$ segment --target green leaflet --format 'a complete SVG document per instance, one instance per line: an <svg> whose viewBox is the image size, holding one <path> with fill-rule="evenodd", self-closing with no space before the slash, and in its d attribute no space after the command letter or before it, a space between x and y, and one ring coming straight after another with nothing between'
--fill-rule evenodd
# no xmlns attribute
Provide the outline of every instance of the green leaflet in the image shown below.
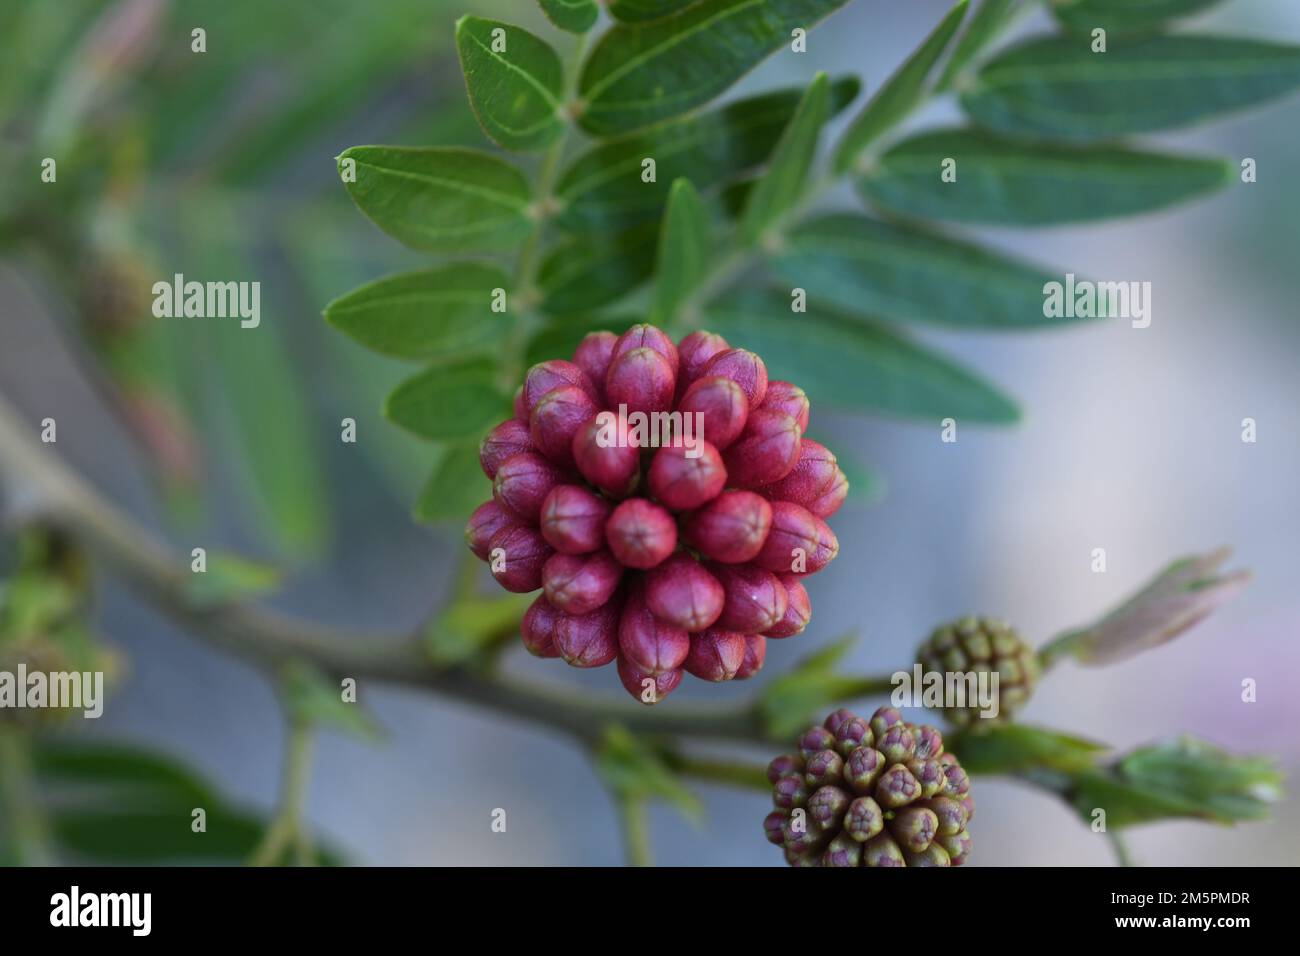
<svg viewBox="0 0 1300 956"><path fill-rule="evenodd" d="M209 550L205 558L205 572L188 574L185 580L185 597L192 607L207 609L247 600L266 594L282 584L281 570L275 566L255 562L230 554Z"/></svg>
<svg viewBox="0 0 1300 956"><path fill-rule="evenodd" d="M857 640L857 635L848 635L825 646L796 662L791 669L777 677L760 692L759 711L768 735L774 739L791 739L817 721L827 706L841 697L848 679L840 670L841 664Z"/></svg>
<svg viewBox="0 0 1300 956"><path fill-rule="evenodd" d="M524 29L500 22L465 15L456 23L456 42L471 104L484 131L493 141L509 150L524 151L543 149L558 136L562 129L561 102L563 87L563 67L557 54L547 43Z"/></svg>
<svg viewBox="0 0 1300 956"><path fill-rule="evenodd" d="M809 29L848 0L700 0L671 16L641 24L618 24L604 34L584 64L578 88L585 107L579 120L583 128L602 137L629 131L684 113L712 99L777 49L790 42L793 28Z"/></svg>
<svg viewBox="0 0 1300 956"><path fill-rule="evenodd" d="M968 0L959 0L923 43L885 83L847 130L835 155L834 168L842 173L848 170L862 151L913 111L925 97L931 73L963 21L968 7Z"/></svg>
<svg viewBox="0 0 1300 956"><path fill-rule="evenodd" d="M1016 421L1020 415L1014 402L974 374L893 331L871 323L847 319L823 307L813 305L808 313L792 313L787 300L780 296L748 294L709 306L705 327L726 337L733 346L752 349L765 357L771 377L800 382L815 405L821 403L838 408L936 420L947 417L976 422L1004 424Z"/></svg>
<svg viewBox="0 0 1300 956"><path fill-rule="evenodd" d="M644 740L632 734L620 725L614 724L606 729L594 756L595 769L608 788L621 798L656 799L671 804L691 820L698 821L702 813L701 803L665 764L661 756L651 749Z"/></svg>
<svg viewBox="0 0 1300 956"><path fill-rule="evenodd" d="M424 438L448 441L471 438L507 415L509 403L494 382L496 369L491 361L471 360L454 365L434 367L400 384L387 399L384 412L390 420Z"/></svg>
<svg viewBox="0 0 1300 956"><path fill-rule="evenodd" d="M756 167L767 159L800 102L801 91L788 89L741 100L708 114L662 125L596 147L579 156L561 175L555 192L563 207L558 223L569 230L601 230L620 229L660 215L672 180L687 176L698 189L705 190L726 179ZM855 78L843 78L832 84L833 107L837 112L855 97L860 86ZM644 160L655 160L655 181L643 181Z"/></svg>
<svg viewBox="0 0 1300 956"><path fill-rule="evenodd" d="M609 14L616 19L625 22L642 22L658 19L672 14L696 1L694 0L613 0L608 5Z"/></svg>
<svg viewBox="0 0 1300 956"><path fill-rule="evenodd" d="M1222 0L1056 0L1051 6L1059 20L1071 29L1089 33L1099 27L1113 34L1130 33L1158 30L1169 20L1186 17L1218 4Z"/></svg>
<svg viewBox="0 0 1300 956"><path fill-rule="evenodd" d="M445 446L439 449L440 455L438 462L419 495L414 510L416 520L426 523L433 523L446 520L463 521L491 495L479 460L477 443L469 443Z"/></svg>
<svg viewBox="0 0 1300 956"><path fill-rule="evenodd" d="M804 288L813 300L834 304L852 314L873 316L886 321L931 323L973 329L1019 329L1070 324L1076 319L1044 317L1044 284L1065 278L972 245L911 228L848 213L828 215L802 224L787 235L784 244L773 260L776 272L793 286Z"/></svg>
<svg viewBox="0 0 1300 956"><path fill-rule="evenodd" d="M340 682L306 661L293 661L286 665L281 676L282 701L292 722L314 727L341 731L372 742L384 738L385 732L373 715L358 703L345 701L342 696Z"/></svg>
<svg viewBox="0 0 1300 956"><path fill-rule="evenodd" d="M1076 36L1041 38L1016 46L986 63L960 101L975 122L997 131L1077 142L1085 142L1183 126L1279 97L1300 86L1300 47L1221 37L1183 35L1111 40L1106 53L1092 53L1089 39Z"/></svg>
<svg viewBox="0 0 1300 956"><path fill-rule="evenodd" d="M600 13L595 0L539 0L539 4L547 18L558 28L574 33L585 33L594 25Z"/></svg>
<svg viewBox="0 0 1300 956"><path fill-rule="evenodd" d="M767 172L755 185L747 198L739 228L741 240L750 244L757 242L765 230L776 222L798 203L806 188L808 173L814 159L821 130L829 116L829 82L826 74L818 72L776 147Z"/></svg>
<svg viewBox="0 0 1300 956"><path fill-rule="evenodd" d="M936 86L937 90L946 90L972 64L978 60L986 48L1026 6L1026 0L980 0L979 7L970 19L967 27L957 42Z"/></svg>
<svg viewBox="0 0 1300 956"><path fill-rule="evenodd" d="M553 314L582 312L603 306L634 290L653 273L660 224L647 223L612 236L580 236L558 242L539 266L538 283L544 295L541 305L543 311Z"/></svg>
<svg viewBox="0 0 1300 956"><path fill-rule="evenodd" d="M670 325L679 308L696 289L707 270L711 251L709 222L698 194L688 179L682 178L673 182L660 236L657 263L657 282L652 321L660 325Z"/></svg>
<svg viewBox="0 0 1300 956"><path fill-rule="evenodd" d="M1005 724L1000 726L945 733L946 749L959 756L963 768L972 774L1010 774L1041 769L1069 772L1088 770L1095 767L1107 749L1106 745L1072 735L1022 724Z"/></svg>
<svg viewBox="0 0 1300 956"><path fill-rule="evenodd" d="M360 146L347 149L339 157L340 174L347 175L349 159L355 162L355 182L344 182L357 207L383 230L416 250L454 252L507 250L525 238L533 226L528 214L530 191L526 179L514 166L485 152L465 148Z"/></svg>
<svg viewBox="0 0 1300 956"><path fill-rule="evenodd" d="M1119 217L1160 209L1228 185L1233 168L1223 161L1137 151L1117 146L1071 147L1013 141L971 129L948 129L921 134L892 147L858 183L862 197L899 215L943 220L1031 226ZM946 160L955 161L955 182L940 181Z"/></svg>
<svg viewBox="0 0 1300 956"><path fill-rule="evenodd" d="M331 302L324 311L326 320L364 346L382 354L407 359L449 358L496 351L511 322L509 314L492 311L494 290L509 288L509 278L500 268L482 263L462 262L385 277L362 286Z"/></svg>

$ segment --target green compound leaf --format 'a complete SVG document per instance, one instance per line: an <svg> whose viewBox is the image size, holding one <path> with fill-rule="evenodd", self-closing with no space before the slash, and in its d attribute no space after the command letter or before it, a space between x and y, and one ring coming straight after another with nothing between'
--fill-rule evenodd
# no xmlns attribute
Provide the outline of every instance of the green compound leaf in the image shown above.
<svg viewBox="0 0 1300 956"><path fill-rule="evenodd" d="M621 798L662 800L676 807L690 820L698 821L703 812L700 802L668 767L660 755L620 725L612 725L607 729L595 754L595 768L607 787Z"/></svg>
<svg viewBox="0 0 1300 956"><path fill-rule="evenodd" d="M975 374L887 328L856 319L847 318L823 306L810 304L808 313L791 313L789 301L774 295L742 294L709 306L706 327L726 337L733 346L748 348L764 356L772 377L800 382L813 402L844 409L938 420L947 417L979 423L1006 424L1019 420L1016 404Z"/></svg>
<svg viewBox="0 0 1300 956"><path fill-rule="evenodd" d="M967 28L957 42L936 86L937 90L946 90L973 64L978 61L985 50L1009 24L1027 5L1027 0L981 0L978 8L969 21Z"/></svg>
<svg viewBox="0 0 1300 956"><path fill-rule="evenodd" d="M966 329L1021 329L1072 324L1077 319L1044 317L1044 285L1055 278L1040 269L975 246L907 227L844 212L810 220L790 232L772 261L776 272L794 287L804 288L813 300L833 304L851 313L871 316L886 321L932 323Z"/></svg>
<svg viewBox="0 0 1300 956"><path fill-rule="evenodd" d="M651 321L661 325L670 325L679 308L697 288L707 270L710 259L710 227L706 212L695 189L687 179L679 179L673 182L660 238L657 265L658 278Z"/></svg>
<svg viewBox="0 0 1300 956"><path fill-rule="evenodd" d="M1058 19L1070 29L1088 33L1099 27L1112 34L1147 32L1161 29L1168 21L1189 16L1214 6L1223 0L1051 0L1051 5Z"/></svg>
<svg viewBox="0 0 1300 956"><path fill-rule="evenodd" d="M1300 87L1300 47L1212 36L1158 36L1134 40L1112 40L1106 53L1093 53L1088 38L1073 36L1037 39L1012 48L985 64L961 98L963 108L979 124L1002 132L1076 142L1086 142L1179 127L1279 97Z"/></svg>
<svg viewBox="0 0 1300 956"><path fill-rule="evenodd" d="M840 664L857 640L857 635L848 635L816 651L799 661L787 672L774 680L760 693L759 708L766 730L773 739L791 739L817 721L827 706L841 697L848 680L840 671Z"/></svg>
<svg viewBox="0 0 1300 956"><path fill-rule="evenodd" d="M472 438L507 415L510 403L495 383L495 363L485 360L472 360L454 365L434 367L400 384L388 398L384 411L392 422L422 437L434 440L452 441Z"/></svg>
<svg viewBox="0 0 1300 956"><path fill-rule="evenodd" d="M1223 160L1185 157L1134 150L1116 146L1070 147L1014 141L969 129L951 129L920 134L893 147L882 156L872 170L857 181L864 199L899 215L941 220L1026 226L1042 226L1126 216L1156 210L1223 188L1231 181L1234 168ZM946 166L955 171L955 182L940 180Z"/></svg>
<svg viewBox="0 0 1300 956"><path fill-rule="evenodd" d="M707 190L730 177L740 175L762 164L772 152L800 101L802 91L789 89L744 99L710 113L662 125L596 147L579 156L563 173L557 185L557 196L563 207L558 222L566 229L582 231L614 231L660 216L672 181L687 176L699 190ZM833 108L838 112L856 96L860 85L855 78L841 78L832 84ZM644 172L647 158L655 161L655 179L646 182Z"/></svg>
<svg viewBox="0 0 1300 956"><path fill-rule="evenodd" d="M323 312L327 321L364 346L382 354L407 359L449 358L495 352L511 321L508 314L492 311L495 290L507 290L510 280L501 269L481 263L463 262L386 277L360 287L331 302Z"/></svg>
<svg viewBox="0 0 1300 956"><path fill-rule="evenodd" d="M380 228L413 249L440 252L498 251L511 249L526 237L534 225L529 215L530 192L527 180L514 166L486 152L462 148L361 146L349 148L339 156L339 170L355 203ZM349 160L355 162L355 182L348 182Z"/></svg>
<svg viewBox="0 0 1300 956"><path fill-rule="evenodd" d="M959 0L924 42L886 82L850 126L837 149L833 166L839 173L847 172L865 148L895 126L918 106L926 94L930 77L937 63L949 45L964 19L969 0Z"/></svg>
<svg viewBox="0 0 1300 956"><path fill-rule="evenodd" d="M557 243L538 269L538 284L544 296L540 309L551 314L566 314L592 310L614 301L635 289L653 273L659 232L659 223L647 223L612 236L580 236Z"/></svg>
<svg viewBox="0 0 1300 956"><path fill-rule="evenodd" d="M1136 749L1107 767L1079 774L1070 797L1081 817L1091 824L1095 808L1105 809L1107 827L1121 827L1175 818L1199 819L1224 824L1266 818L1282 792L1282 775L1268 757L1234 755L1197 739L1183 738Z"/></svg>
<svg viewBox="0 0 1300 956"><path fill-rule="evenodd" d="M757 242L767 228L776 222L798 203L806 188L808 174L815 156L820 133L829 115L829 81L826 73L818 73L808 89L777 146L767 172L748 195L739 228L742 241L751 244Z"/></svg>
<svg viewBox="0 0 1300 956"><path fill-rule="evenodd" d="M963 767L971 774L1010 774L1045 768L1056 771L1070 772L1086 770L1097 766L1099 756L1108 749L1105 745L1074 736L1028 725L1006 724L999 726L944 733L945 749L957 755Z"/></svg>
<svg viewBox="0 0 1300 956"><path fill-rule="evenodd" d="M628 23L656 20L669 15L695 2L695 0L612 0L608 6L609 13L616 19Z"/></svg>
<svg viewBox="0 0 1300 956"><path fill-rule="evenodd" d="M699 0L673 15L641 24L618 24L603 35L583 66L578 89L584 106L578 123L592 134L607 136L630 131L686 112L714 98L769 55L790 42L793 28L809 29L848 0Z"/></svg>
<svg viewBox="0 0 1300 956"><path fill-rule="evenodd" d="M579 34L587 32L595 23L599 15L599 10L595 0L539 0L539 4L547 17L555 26L566 31Z"/></svg>
<svg viewBox="0 0 1300 956"><path fill-rule="evenodd" d="M561 101L563 86L563 67L559 57L547 43L526 30L497 21L464 15L456 24L456 42L471 104L483 130L492 140L506 149L524 151L542 149L554 140L562 130Z"/></svg>
<svg viewBox="0 0 1300 956"><path fill-rule="evenodd" d="M415 519L424 523L467 520L473 510L490 496L490 489L480 463L477 442L444 446L439 449L439 459L430 477L420 492L414 510Z"/></svg>

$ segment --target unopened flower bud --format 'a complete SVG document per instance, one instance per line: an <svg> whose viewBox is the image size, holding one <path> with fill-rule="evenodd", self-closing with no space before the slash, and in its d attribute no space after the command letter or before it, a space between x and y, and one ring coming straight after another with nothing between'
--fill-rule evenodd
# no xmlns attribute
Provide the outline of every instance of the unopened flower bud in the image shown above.
<svg viewBox="0 0 1300 956"><path fill-rule="evenodd" d="M817 752L808 758L806 763L805 778L811 790L822 786L839 784L843 779L844 760L834 749L826 749Z"/></svg>
<svg viewBox="0 0 1300 956"><path fill-rule="evenodd" d="M489 564L493 576L502 587L514 593L527 593L542 587L542 568L554 552L535 528L521 525L511 525L501 529L491 538L489 550Z"/></svg>
<svg viewBox="0 0 1300 956"><path fill-rule="evenodd" d="M581 427L594 418L598 410L595 401L578 386L566 385L555 388L543 395L533 407L530 417L529 433L534 445L550 460L566 468L573 466L572 440Z"/></svg>
<svg viewBox="0 0 1300 956"><path fill-rule="evenodd" d="M727 475L720 453L711 443L697 438L698 442L693 451L682 445L662 446L655 454L647 476L650 493L671 511L682 511L700 507L718 496L726 485Z"/></svg>
<svg viewBox="0 0 1300 956"><path fill-rule="evenodd" d="M621 356L638 348L649 348L660 354L668 363L676 380L680 364L678 348L667 334L655 326L644 323L639 323L632 326L618 338L612 353L612 360L617 361Z"/></svg>
<svg viewBox="0 0 1300 956"><path fill-rule="evenodd" d="M769 782L775 784L777 780L786 775L792 773L802 774L805 766L804 758L797 754L784 754L773 759L769 764L766 771Z"/></svg>
<svg viewBox="0 0 1300 956"><path fill-rule="evenodd" d="M605 384L606 402L615 409L626 406L628 413L641 412L646 414L669 411L672 407L676 378L672 365L661 353L650 348L643 347L633 349L613 359L608 371Z"/></svg>
<svg viewBox="0 0 1300 956"><path fill-rule="evenodd" d="M686 552L677 552L646 573L646 605L659 620L692 633L698 633L713 625L722 612L725 596L722 586L714 576Z"/></svg>
<svg viewBox="0 0 1300 956"><path fill-rule="evenodd" d="M553 639L554 627L559 613L544 596L539 596L525 613L521 622L521 634L525 648L535 656L543 658L559 657L559 653L554 646Z"/></svg>
<svg viewBox="0 0 1300 956"><path fill-rule="evenodd" d="M678 351L680 362L678 373L679 385L679 393L683 393L702 373L704 367L715 355L728 350L730 346L722 336L704 331L695 331L684 337L678 345Z"/></svg>
<svg viewBox="0 0 1300 956"><path fill-rule="evenodd" d="M465 530L466 541L472 552L481 560L488 561L491 538L503 528L517 524L516 520L497 504L494 499L479 506L470 517ZM719 611L722 605L719 599Z"/></svg>
<svg viewBox="0 0 1300 956"><path fill-rule="evenodd" d="M819 550L819 529L816 517L800 505L778 499L771 502L772 519L770 532L758 554L753 559L755 564L777 574L810 573L821 568L814 568L809 565L809 559L825 557Z"/></svg>
<svg viewBox="0 0 1300 956"><path fill-rule="evenodd" d="M745 655L741 666L734 678L740 680L747 679L753 676L761 670L765 662L766 650L766 637L758 634L744 635L746 646Z"/></svg>
<svg viewBox="0 0 1300 956"><path fill-rule="evenodd" d="M536 450L531 438L528 425L515 419L511 419L496 426L480 443L479 453L480 463L488 478L493 479L502 463L515 454Z"/></svg>
<svg viewBox="0 0 1300 956"><path fill-rule="evenodd" d="M833 783L818 787L806 803L810 824L822 830L838 828L851 800L850 796Z"/></svg>
<svg viewBox="0 0 1300 956"><path fill-rule="evenodd" d="M771 503L759 495L746 491L726 491L686 517L683 530L687 542L706 557L723 563L736 564L751 560L759 553L768 535L772 519Z"/></svg>
<svg viewBox="0 0 1300 956"><path fill-rule="evenodd" d="M712 628L691 636L690 651L683 665L687 672L701 679L713 682L721 682L733 679L744 662L745 644L744 635L717 628Z"/></svg>
<svg viewBox="0 0 1300 956"><path fill-rule="evenodd" d="M572 447L573 456L578 469L586 480L611 497L622 498L631 493L639 480L640 452L629 440L626 421L611 413L603 412L580 428L574 436Z"/></svg>
<svg viewBox="0 0 1300 956"><path fill-rule="evenodd" d="M782 411L794 418L799 426L801 433L807 431L810 415L810 403L804 390L798 386L785 381L771 379L761 407Z"/></svg>
<svg viewBox="0 0 1300 956"><path fill-rule="evenodd" d="M811 604L806 589L795 575L778 575L779 579L786 592L787 598L786 610L780 621L766 632L766 636L773 638L787 638L802 633L811 618Z"/></svg>
<svg viewBox="0 0 1300 956"><path fill-rule="evenodd" d="M768 384L768 376L766 366L762 359L754 353L744 349L729 349L714 356L706 363L702 371L702 377L718 375L731 379L737 383L745 394L751 409L757 409L764 401Z"/></svg>
<svg viewBox="0 0 1300 956"><path fill-rule="evenodd" d="M538 521L543 503L552 489L562 481L562 472L538 452L524 452L515 455L503 462L498 469L493 484L494 499L506 512L527 523L534 524Z"/></svg>
<svg viewBox="0 0 1300 956"><path fill-rule="evenodd" d="M745 488L756 488L771 484L786 476L794 468L799 456L801 435L796 421L785 413L777 410L760 408L750 414L745 429L740 438L726 449L723 456L730 484Z"/></svg>
<svg viewBox="0 0 1300 956"><path fill-rule="evenodd" d="M568 664L575 667L592 668L604 666L614 660L618 655L617 626L622 603L615 598L588 614L577 616L560 613L555 624L553 634L555 648Z"/></svg>
<svg viewBox="0 0 1300 956"><path fill-rule="evenodd" d="M554 607L568 614L578 616L586 614L606 603L618 587L624 569L608 551L598 551L587 555L556 554L549 558L543 568L542 580L545 596Z"/></svg>
<svg viewBox="0 0 1300 956"><path fill-rule="evenodd" d="M540 531L549 544L562 554L583 554L598 550L605 546L604 525L612 509L607 501L581 485L563 484L553 488L543 503L540 515Z"/></svg>
<svg viewBox="0 0 1300 956"><path fill-rule="evenodd" d="M638 588L630 595L625 603L619 625L618 638L621 658L629 662L640 672L650 676L680 669L690 651L691 639L686 631L660 622L646 606L642 589Z"/></svg>
<svg viewBox="0 0 1300 956"><path fill-rule="evenodd" d="M646 569L656 566L674 551L677 541L677 526L671 515L662 507L642 498L633 498L620 503L614 510L606 523L606 540L615 557L626 567Z"/></svg>
<svg viewBox="0 0 1300 956"><path fill-rule="evenodd" d="M641 671L625 658L619 657L617 664L617 670L621 682L628 693L646 705L656 704L679 686L683 677L683 671L679 669L662 673L653 677Z"/></svg>
<svg viewBox="0 0 1300 956"><path fill-rule="evenodd" d="M835 456L821 444L803 437L799 444L798 458L787 475L762 488L762 493L769 498L787 500L803 506L816 516L826 518L838 508L847 492L847 479L841 482L842 476ZM843 494L837 494L836 489L842 484Z"/></svg>
<svg viewBox="0 0 1300 956"><path fill-rule="evenodd" d="M824 727L813 727L804 732L798 740L800 755L805 762L817 753L833 747L835 742L834 735Z"/></svg>
<svg viewBox="0 0 1300 956"><path fill-rule="evenodd" d="M700 433L719 450L725 449L739 438L745 428L749 415L749 404L740 386L731 379L721 376L707 376L696 381L686 390L678 404L678 410L684 415L700 415Z"/></svg>
<svg viewBox="0 0 1300 956"><path fill-rule="evenodd" d="M752 565L732 565L712 563L707 568L722 584L725 596L724 607L717 626L742 633L766 633L781 621L787 609L788 599L784 588L775 575Z"/></svg>
<svg viewBox="0 0 1300 956"><path fill-rule="evenodd" d="M534 408L545 394L555 388L567 385L578 386L595 402L600 399L594 385L583 370L574 363L557 359L540 362L531 367L526 374L523 386L522 401L525 421L529 419Z"/></svg>
<svg viewBox="0 0 1300 956"><path fill-rule="evenodd" d="M581 368L593 384L598 394L597 401L604 405L604 382L618 337L611 331L600 331L587 334L577 348L573 358L574 364Z"/></svg>

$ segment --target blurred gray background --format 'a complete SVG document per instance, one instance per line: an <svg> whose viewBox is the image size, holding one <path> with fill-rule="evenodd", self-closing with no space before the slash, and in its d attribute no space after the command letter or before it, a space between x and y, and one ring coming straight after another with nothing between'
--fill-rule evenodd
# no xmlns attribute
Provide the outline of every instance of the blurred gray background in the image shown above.
<svg viewBox="0 0 1300 956"><path fill-rule="evenodd" d="M968 611L1006 616L1036 643L1097 616L1177 556L1229 543L1256 578L1244 595L1175 643L1104 672L1064 664L1047 679L1023 719L1127 746L1188 731L1231 749L1278 754L1293 792L1300 759L1300 561L1297 326L1300 101L1294 98L1212 126L1158 139L1179 149L1258 159L1260 179L1188 207L1115 224L1032 232L980 232L987 241L1066 272L1153 283L1154 320L1144 331L1117 320L1043 335L926 335L1022 400L1026 421L1012 430L961 428L957 444L940 443L939 425L814 416L819 431L884 474L888 495L873 507L846 508L835 520L842 556L811 583L814 623L800 639L772 644L762 682L846 631L861 633L851 666L868 673L904 666L931 627ZM618 864L622 857L615 812L580 750L545 731L426 696L362 682L361 696L391 734L380 747L329 734L320 743L308 810L312 823L359 862L373 864ZM284 736L269 685L241 664L202 647L104 578L96 623L129 658L130 671L101 720L78 731L150 743L189 760L246 805L270 808L277 791ZM332 392L330 375L308 375L323 405L364 417L359 446L332 447L337 414L320 420L336 523L329 551L296 573L281 605L336 623L400 631L418 623L442 595L461 545L459 528L433 531L411 523L408 503L362 459L381 420ZM59 450L115 499L151 523L160 523L153 489L132 446L68 354L29 278L0 263L0 388L35 418L59 418ZM871 93L940 18L946 2L859 0L812 35L806 60L779 55L730 95L804 81L814 69L861 72ZM974 865L1108 864L1108 846L1056 801L1005 781L978 779ZM781 865L780 854L761 838L764 795L704 787L707 821L697 829L669 809L655 808L652 827L658 863L681 865ZM1166 864L1296 864L1300 855L1300 795L1293 795L1270 822L1230 828L1169 823L1131 831L1137 860ZM1235 0L1192 26L1300 43L1300 6L1280 0ZM582 674L514 652L506 666L518 675L624 697L611 672ZM226 513L239 507L231 491L213 518L177 543L241 549L255 544ZM336 134L315 165L285 174L286 191L301 177L330 182L334 147L381 137L383 125L372 119ZM689 679L668 704L733 699L754 691L751 685L708 687ZM312 336L339 338L311 312L271 314L264 304L263 323L300 323ZM450 33L457 10L431 14L413 29ZM444 69L437 97L460 97L458 75ZM357 218L344 242L380 242ZM509 811L508 833L489 831L493 807ZM1258 703L1240 702L1240 682L1258 681ZM1239 440L1245 416L1258 422L1257 444ZM1107 549L1107 573L1089 571L1095 547ZM950 108L938 103L916 125L946 119ZM464 10L505 8L464 0Z"/></svg>

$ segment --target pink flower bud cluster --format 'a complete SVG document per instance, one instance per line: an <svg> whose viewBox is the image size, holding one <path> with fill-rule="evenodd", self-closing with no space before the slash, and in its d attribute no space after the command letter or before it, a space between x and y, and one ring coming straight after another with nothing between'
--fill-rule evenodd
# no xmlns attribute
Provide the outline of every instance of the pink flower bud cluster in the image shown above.
<svg viewBox="0 0 1300 956"><path fill-rule="evenodd" d="M468 544L507 591L543 591L521 621L523 643L537 657L560 657L574 667L598 667L615 662L623 687L643 703L654 704L680 685L684 672L712 682L749 678L764 665L767 638L788 638L805 630L812 611L803 578L824 568L838 553L838 540L825 520L843 504L849 485L832 452L803 435L809 423L809 401L801 387L770 380L762 358L709 332L693 332L676 344L659 328L642 323L619 336L607 331L588 334L570 361L550 360L531 367L515 399L515 417L496 426L480 444L480 464L493 485L492 499L476 509L465 531Z"/></svg>

